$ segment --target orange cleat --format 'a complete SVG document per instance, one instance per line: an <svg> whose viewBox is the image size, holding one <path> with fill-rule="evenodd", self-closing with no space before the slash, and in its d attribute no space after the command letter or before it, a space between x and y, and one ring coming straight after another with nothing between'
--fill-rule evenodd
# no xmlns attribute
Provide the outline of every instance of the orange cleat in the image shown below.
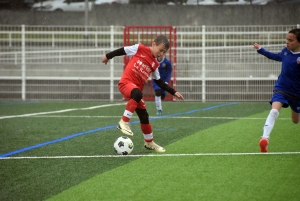
<svg viewBox="0 0 300 201"><path fill-rule="evenodd" d="M267 138L263 138L259 141L260 151L263 152L268 152L268 139Z"/></svg>

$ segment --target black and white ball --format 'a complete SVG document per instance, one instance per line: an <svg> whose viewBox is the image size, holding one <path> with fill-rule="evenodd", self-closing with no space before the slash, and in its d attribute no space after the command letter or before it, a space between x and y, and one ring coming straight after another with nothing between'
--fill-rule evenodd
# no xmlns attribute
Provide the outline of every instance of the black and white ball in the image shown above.
<svg viewBox="0 0 300 201"><path fill-rule="evenodd" d="M114 143L114 148L117 154L122 155L127 155L131 153L134 147L132 140L128 137L124 136L120 136L122 137L117 138Z"/></svg>

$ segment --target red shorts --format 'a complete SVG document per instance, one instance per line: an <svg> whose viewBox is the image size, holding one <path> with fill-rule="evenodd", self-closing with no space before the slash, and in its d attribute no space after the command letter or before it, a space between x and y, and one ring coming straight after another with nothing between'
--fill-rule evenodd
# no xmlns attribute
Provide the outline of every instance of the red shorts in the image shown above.
<svg viewBox="0 0 300 201"><path fill-rule="evenodd" d="M141 90L140 87L139 87L135 84L131 82L119 82L118 86L119 90L123 95L126 99L130 99L131 93L131 91L135 88L139 89L140 90ZM137 108L142 109L146 109L146 104L142 98L141 101L138 103Z"/></svg>

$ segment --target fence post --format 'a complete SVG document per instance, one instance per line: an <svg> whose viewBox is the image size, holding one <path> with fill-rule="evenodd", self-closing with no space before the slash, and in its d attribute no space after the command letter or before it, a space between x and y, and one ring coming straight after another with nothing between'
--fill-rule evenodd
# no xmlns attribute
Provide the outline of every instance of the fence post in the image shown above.
<svg viewBox="0 0 300 201"><path fill-rule="evenodd" d="M205 102L206 100L206 76L205 72L206 68L205 63L206 65L205 56L205 38L206 40L205 36L206 32L205 34L205 25L203 25L202 28L202 102Z"/></svg>
<svg viewBox="0 0 300 201"><path fill-rule="evenodd" d="M22 65L21 63L22 69L22 100L26 100L26 71L25 54L25 25L22 25Z"/></svg>
<svg viewBox="0 0 300 201"><path fill-rule="evenodd" d="M114 98L114 61L112 58L110 61L110 101L113 102ZM110 51L113 51L114 47L114 27L112 24L110 27Z"/></svg>

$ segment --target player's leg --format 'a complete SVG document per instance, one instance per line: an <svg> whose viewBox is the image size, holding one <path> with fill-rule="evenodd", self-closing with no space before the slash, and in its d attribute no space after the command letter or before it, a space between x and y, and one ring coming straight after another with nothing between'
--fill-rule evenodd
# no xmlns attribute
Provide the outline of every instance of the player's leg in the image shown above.
<svg viewBox="0 0 300 201"><path fill-rule="evenodd" d="M269 114L266 120L266 122L263 131L263 135L260 141L259 140L259 144L261 151L262 152L266 152L268 151L268 147L270 135L273 128L276 120L279 114L279 112L282 107L286 107L290 106L291 108L291 117L292 121L296 124L300 122L300 101L296 101L291 99L292 98L287 97L282 94L278 94L271 100L273 100L277 99L278 100L272 103L272 109Z"/></svg>
<svg viewBox="0 0 300 201"><path fill-rule="evenodd" d="M154 150L157 152L165 152L165 149L162 147L156 144L153 140L153 132L152 127L149 121L149 115L146 109L146 105L143 100L141 100L136 109L137 110L135 110L140 120L140 126L143 133L144 139L144 147L147 149Z"/></svg>
<svg viewBox="0 0 300 201"><path fill-rule="evenodd" d="M160 113L161 116L163 110L162 109L162 100L164 100L166 96L166 91L162 90L161 91L161 109L159 113Z"/></svg>
<svg viewBox="0 0 300 201"><path fill-rule="evenodd" d="M156 89L154 90L155 94L155 100L157 112L157 115L161 115L162 113L162 105L161 100L162 102L161 93L161 89Z"/></svg>
<svg viewBox="0 0 300 201"><path fill-rule="evenodd" d="M298 113L294 111L291 109L291 116L293 123L298 124L300 121L300 113Z"/></svg>
<svg viewBox="0 0 300 201"><path fill-rule="evenodd" d="M263 133L262 137L265 138L269 139L270 138L270 134L274 126L276 120L279 115L279 112L282 106L282 103L280 102L273 102L272 104L272 108L265 122L265 124L263 128Z"/></svg>
<svg viewBox="0 0 300 201"><path fill-rule="evenodd" d="M132 136L133 136L133 133L130 128L129 122L138 104L141 100L143 95L139 88L134 88L134 85L130 84L125 84L120 86L119 87L119 88L121 92L125 97L129 97L130 98L126 105L125 110L119 123L117 127L120 131L127 135Z"/></svg>
<svg viewBox="0 0 300 201"><path fill-rule="evenodd" d="M276 120L279 115L280 108L282 107L282 103L280 102L273 102L272 104L272 108L265 122L263 129L263 134L261 139L259 142L259 144L261 152L268 152L268 147L270 135L273 128Z"/></svg>
<svg viewBox="0 0 300 201"><path fill-rule="evenodd" d="M272 131L276 120L282 107L288 107L288 101L284 95L280 93L274 93L274 94L270 102L272 104L272 108L267 117L263 128L263 134L260 141L259 140L260 151L263 152L268 152L268 147L271 131Z"/></svg>
<svg viewBox="0 0 300 201"><path fill-rule="evenodd" d="M290 99L289 104L291 108L291 119L294 124L298 124L300 121L300 101L298 100L291 100Z"/></svg>

